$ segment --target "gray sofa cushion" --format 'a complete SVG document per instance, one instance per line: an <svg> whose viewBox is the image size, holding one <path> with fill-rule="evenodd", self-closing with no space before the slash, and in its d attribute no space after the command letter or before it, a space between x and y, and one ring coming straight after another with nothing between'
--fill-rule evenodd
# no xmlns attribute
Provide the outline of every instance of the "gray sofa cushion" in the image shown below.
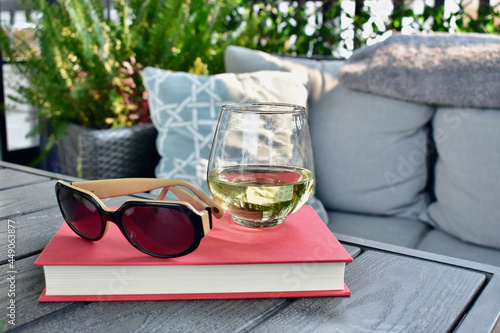
<svg viewBox="0 0 500 333"><path fill-rule="evenodd" d="M424 190L427 179L427 131L425 127L432 115L432 109L426 106L409 103L380 96L353 91L339 85L328 93L318 104L322 108L322 112L310 112L310 124L315 156L317 179L317 195L328 210L338 210L369 214L392 215L415 217L427 206L428 197Z"/></svg>
<svg viewBox="0 0 500 333"><path fill-rule="evenodd" d="M393 217L369 215L329 211L329 228L332 232L396 245L413 248L420 243L421 239L430 228L429 226L415 219L404 218L400 217Z"/></svg>
<svg viewBox="0 0 500 333"><path fill-rule="evenodd" d="M493 265L500 266L500 250L466 243L438 229L434 229L427 233L416 248L425 251L459 258L483 263Z"/></svg>
<svg viewBox="0 0 500 333"><path fill-rule="evenodd" d="M432 228L432 227L415 219L358 214L334 211L328 211L329 221L328 227L333 233L353 236L376 241L420 250L477 262L493 265L500 266L500 250L475 245L464 242L440 230Z"/></svg>
<svg viewBox="0 0 500 333"><path fill-rule="evenodd" d="M349 88L418 103L470 107L500 108L500 77L498 73L500 65L500 36L489 34L463 34L435 33L426 35L393 35L384 41L356 51L347 61L340 73L341 83Z"/></svg>
<svg viewBox="0 0 500 333"><path fill-rule="evenodd" d="M441 107L437 111L432 122L434 128L433 132L438 154L435 170L435 193L437 201L431 204L420 218L464 241L500 249L500 109L472 109L450 108Z"/></svg>
<svg viewBox="0 0 500 333"><path fill-rule="evenodd" d="M428 199L426 194L422 192L426 183L427 175L425 159L427 155L426 132L424 127L432 115L432 107L404 102L382 97L348 90L338 85L338 73L343 62L336 60L326 60L294 59L277 57L258 51L237 47L228 47L225 54L226 71L237 73L265 70L298 71L308 70L310 80L309 99L309 118L314 151L317 183L316 193L327 209L386 215L417 216L426 206Z"/></svg>

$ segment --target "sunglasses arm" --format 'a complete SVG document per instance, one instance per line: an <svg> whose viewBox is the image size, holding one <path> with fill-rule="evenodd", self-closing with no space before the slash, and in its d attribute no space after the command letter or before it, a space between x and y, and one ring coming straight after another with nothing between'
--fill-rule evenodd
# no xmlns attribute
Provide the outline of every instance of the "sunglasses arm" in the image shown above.
<svg viewBox="0 0 500 333"><path fill-rule="evenodd" d="M199 211L203 211L208 207L210 206L206 204L206 203L199 199L195 196L191 194L187 191L183 189L176 186L172 186L168 187L164 187L157 199L158 200L164 200L165 197L168 191L171 191L179 200L184 201L190 203L193 207Z"/></svg>
<svg viewBox="0 0 500 333"><path fill-rule="evenodd" d="M202 191L187 181L172 179L142 178L121 178L117 179L95 180L90 181L72 182L71 185L84 189L93 193L98 197L102 199L121 196L129 195L146 192L159 188L174 186L181 186L186 188L193 192L195 195L212 208L212 212L217 218L221 218L225 212L221 206ZM193 200L189 200L190 204Z"/></svg>

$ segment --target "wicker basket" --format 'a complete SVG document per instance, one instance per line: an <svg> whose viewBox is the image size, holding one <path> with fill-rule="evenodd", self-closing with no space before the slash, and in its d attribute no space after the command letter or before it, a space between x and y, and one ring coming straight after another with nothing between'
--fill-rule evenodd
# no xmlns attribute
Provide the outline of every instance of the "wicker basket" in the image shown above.
<svg viewBox="0 0 500 333"><path fill-rule="evenodd" d="M159 156L156 149L156 143L157 131L151 123L144 125L138 125L126 128L102 130L93 130L82 133L79 137L79 142L81 157L81 165L82 177L88 179L101 179L135 177L155 177L155 168L159 160Z"/></svg>

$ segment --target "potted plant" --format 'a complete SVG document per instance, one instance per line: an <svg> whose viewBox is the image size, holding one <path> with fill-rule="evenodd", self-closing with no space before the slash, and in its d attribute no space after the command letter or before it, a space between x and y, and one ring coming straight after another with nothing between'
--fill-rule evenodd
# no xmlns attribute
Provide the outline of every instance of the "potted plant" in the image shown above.
<svg viewBox="0 0 500 333"><path fill-rule="evenodd" d="M36 109L35 117L40 121L33 133L50 130L41 158L70 133L79 132L80 128L107 129L126 127L150 122L147 101L141 79L141 70L146 66L155 66L178 71L193 71L195 62L198 58L198 69L209 68L211 73L223 72L223 51L226 45L238 39L240 45L246 30L241 28L242 16L236 9L238 5L237 0L191 0L151 0L146 2L139 0L114 0L107 11L101 0L38 1L28 0L27 20L34 27L28 31L33 38L26 38L27 34L14 33L7 28L2 28L0 32L0 45L3 55L27 81L28 85L17 88L23 103L32 104ZM73 153L79 150L74 146Z"/></svg>

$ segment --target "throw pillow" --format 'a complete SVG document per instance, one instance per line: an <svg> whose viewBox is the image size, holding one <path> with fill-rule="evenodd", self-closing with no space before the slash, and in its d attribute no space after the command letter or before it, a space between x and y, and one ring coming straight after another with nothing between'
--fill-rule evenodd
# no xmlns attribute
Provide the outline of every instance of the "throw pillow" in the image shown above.
<svg viewBox="0 0 500 333"><path fill-rule="evenodd" d="M489 247L500 248L500 109L451 108L441 107L437 111L432 121L433 125L433 135L438 154L438 158L435 167L435 191L436 199L421 216L421 219L465 241Z"/></svg>
<svg viewBox="0 0 500 333"><path fill-rule="evenodd" d="M195 75L190 73L169 71L151 67L147 67L143 73L143 80L148 93L152 120L158 131L157 148L161 158L156 168L156 176L160 178L172 178L186 180L194 184L209 194L206 178L208 159L215 129L222 105L230 103L260 101L288 103L302 105L307 105L307 87L308 77L299 73L286 73L275 71L260 71L255 73L239 74L221 74L209 76ZM320 202L312 197L310 203L326 223L326 214Z"/></svg>
<svg viewBox="0 0 500 333"><path fill-rule="evenodd" d="M461 107L500 108L500 78L498 74L500 62L500 36L492 34L466 33L434 33L422 35L408 35L396 34L379 43L357 50L346 62L340 73L340 80L343 85L349 88L418 103L444 105Z"/></svg>

